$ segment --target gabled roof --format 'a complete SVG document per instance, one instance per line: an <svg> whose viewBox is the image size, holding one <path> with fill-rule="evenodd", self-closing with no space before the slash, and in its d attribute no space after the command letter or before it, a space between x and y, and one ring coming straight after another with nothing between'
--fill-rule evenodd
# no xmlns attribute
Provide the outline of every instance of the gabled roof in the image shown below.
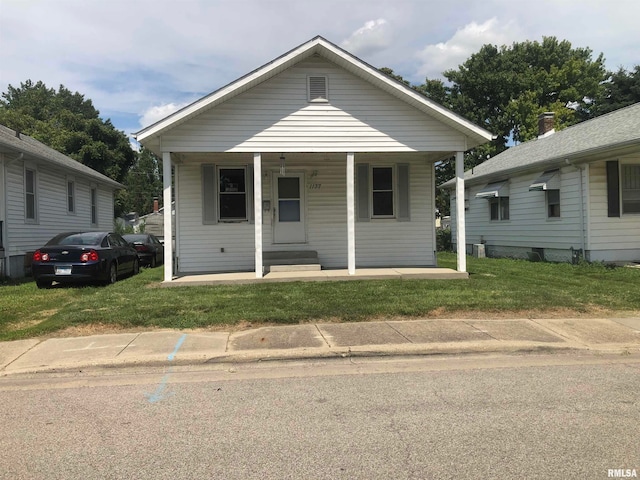
<svg viewBox="0 0 640 480"><path fill-rule="evenodd" d="M402 83L385 74L320 36L316 37L235 81L134 134L135 138L141 143L158 136L188 120L246 91L284 71L306 58L316 55L323 57L375 86L400 99L467 136L470 148L486 142L494 138L491 133L447 109Z"/></svg>
<svg viewBox="0 0 640 480"><path fill-rule="evenodd" d="M19 155L24 154L26 160L33 158L63 168L68 171L74 172L79 175L83 175L103 184L106 184L116 189L122 189L124 186L108 177L42 143L29 136L17 132L5 126L0 125L0 153L6 153Z"/></svg>
<svg viewBox="0 0 640 480"><path fill-rule="evenodd" d="M465 172L465 181L471 184L503 179L518 173L537 169L541 171L563 166L568 161L572 163L584 163L640 151L640 102L632 105L575 125L545 137L532 140L511 148ZM454 179L441 185L446 188L454 187Z"/></svg>

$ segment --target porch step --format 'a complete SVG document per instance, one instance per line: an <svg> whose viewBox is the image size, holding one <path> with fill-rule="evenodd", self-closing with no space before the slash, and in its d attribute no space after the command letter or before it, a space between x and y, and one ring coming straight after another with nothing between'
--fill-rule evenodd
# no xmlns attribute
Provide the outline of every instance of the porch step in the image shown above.
<svg viewBox="0 0 640 480"><path fill-rule="evenodd" d="M273 252L263 252L263 263L265 270L274 272L299 271L316 271L321 270L321 266L319 262L317 251L273 251Z"/></svg>
<svg viewBox="0 0 640 480"><path fill-rule="evenodd" d="M270 272L287 272L310 271L320 271L321 269L320 264L292 264L290 265L272 265L268 268Z"/></svg>

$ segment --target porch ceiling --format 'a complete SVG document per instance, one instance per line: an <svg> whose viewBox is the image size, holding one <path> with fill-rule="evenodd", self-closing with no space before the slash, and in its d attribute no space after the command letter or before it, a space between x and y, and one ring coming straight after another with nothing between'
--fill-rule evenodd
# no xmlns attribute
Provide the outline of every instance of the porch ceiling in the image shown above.
<svg viewBox="0 0 640 480"><path fill-rule="evenodd" d="M175 152L171 154L173 163L196 163L211 162L216 163L222 161L228 162L235 159L240 162L253 162L253 153L221 152ZM393 153L385 152L364 152L355 154L356 161L363 160L371 161L382 160L397 159L432 162L436 162L455 155L455 152L397 152ZM298 157L302 157L314 160L334 159L343 159L346 161L347 152L341 153L330 152L322 153L296 152L289 152L283 151L284 155L288 158ZM269 152L261 153L262 162L278 162L281 153Z"/></svg>

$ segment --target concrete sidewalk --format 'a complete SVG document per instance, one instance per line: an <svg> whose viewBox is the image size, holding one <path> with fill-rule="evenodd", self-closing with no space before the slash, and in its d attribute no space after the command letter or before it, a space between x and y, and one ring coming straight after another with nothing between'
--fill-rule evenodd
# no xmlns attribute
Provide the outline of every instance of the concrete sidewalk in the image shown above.
<svg viewBox="0 0 640 480"><path fill-rule="evenodd" d="M67 338L34 339L0 343L0 376L23 373L69 371L92 367L153 366L199 364L215 362L240 362L282 359L321 358L353 356L451 354L500 352L505 353L585 350L612 353L640 353L640 317L629 318L519 319L443 319L350 323L322 323L258 328L234 333L166 330L138 333L126 333Z"/></svg>

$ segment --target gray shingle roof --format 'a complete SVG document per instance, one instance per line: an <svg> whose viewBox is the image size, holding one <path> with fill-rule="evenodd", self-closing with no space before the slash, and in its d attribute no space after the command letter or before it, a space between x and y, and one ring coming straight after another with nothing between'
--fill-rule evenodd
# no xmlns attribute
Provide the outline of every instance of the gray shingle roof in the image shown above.
<svg viewBox="0 0 640 480"><path fill-rule="evenodd" d="M547 169L564 164L565 159L575 162L587 161L597 154L626 147L637 147L636 151L640 152L640 102L599 117L585 121L543 138L532 140L511 148L475 167L465 172L465 182L478 183L506 177L519 172L537 168ZM441 185L446 188L454 186L456 180L451 180Z"/></svg>
<svg viewBox="0 0 640 480"><path fill-rule="evenodd" d="M117 189L124 188L123 185L69 157L24 134L18 134L13 130L3 125L0 125L0 152L5 153L13 152L17 154L23 153L26 158L33 157L51 164L89 177L100 183L105 184Z"/></svg>

